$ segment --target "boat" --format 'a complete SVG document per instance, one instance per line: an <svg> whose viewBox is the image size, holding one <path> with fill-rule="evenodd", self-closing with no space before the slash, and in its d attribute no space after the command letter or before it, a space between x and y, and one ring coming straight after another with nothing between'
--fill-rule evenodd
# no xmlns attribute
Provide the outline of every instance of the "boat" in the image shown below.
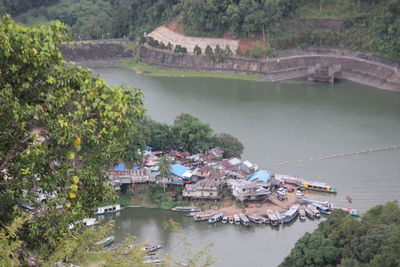
<svg viewBox="0 0 400 267"><path fill-rule="evenodd" d="M208 219L216 214L216 212L200 212L193 215L193 217L194 221L198 222L203 221L207 221Z"/></svg>
<svg viewBox="0 0 400 267"><path fill-rule="evenodd" d="M280 219L276 214L275 212L270 209L267 210L267 215L270 221L272 226L277 226L281 223Z"/></svg>
<svg viewBox="0 0 400 267"><path fill-rule="evenodd" d="M304 208L302 207L300 207L299 210L299 216L300 220L304 221L306 218L306 213Z"/></svg>
<svg viewBox="0 0 400 267"><path fill-rule="evenodd" d="M99 224L99 223L96 218L85 218L80 221L75 222L68 225L68 227L70 230L75 228L75 225L81 225L85 227L88 227L93 226Z"/></svg>
<svg viewBox="0 0 400 267"><path fill-rule="evenodd" d="M228 222L228 217L227 216L223 216L222 220L222 224L223 222L224 224Z"/></svg>
<svg viewBox="0 0 400 267"><path fill-rule="evenodd" d="M185 212L198 212L202 210L200 208L192 207L186 207L178 206L176 207L175 207L171 209L172 211Z"/></svg>
<svg viewBox="0 0 400 267"><path fill-rule="evenodd" d="M267 223L267 219L259 215L255 214L252 214L247 216L250 221L254 223L259 224Z"/></svg>
<svg viewBox="0 0 400 267"><path fill-rule="evenodd" d="M244 214L240 214L238 215L240 219L240 221L241 223L246 226L249 226L250 222L246 215Z"/></svg>
<svg viewBox="0 0 400 267"><path fill-rule="evenodd" d="M346 198L349 203L352 203L352 200L350 196L348 195L347 194Z"/></svg>
<svg viewBox="0 0 400 267"><path fill-rule="evenodd" d="M121 206L118 204L114 205L112 205L106 206L98 207L94 213L95 215L99 215L104 214L117 212L122 210Z"/></svg>
<svg viewBox="0 0 400 267"><path fill-rule="evenodd" d="M337 190L331 186L325 183L315 182L311 182L303 181L301 185L301 187L306 189L315 191L331 193L337 193Z"/></svg>
<svg viewBox="0 0 400 267"><path fill-rule="evenodd" d="M320 218L321 217L320 213L318 209L311 205L309 205L308 208L314 213L314 217L316 218Z"/></svg>
<svg viewBox="0 0 400 267"><path fill-rule="evenodd" d="M358 211L358 210L351 208L353 207L350 207L346 208L337 208L335 209L340 209L345 211L351 215L354 216L359 216Z"/></svg>
<svg viewBox="0 0 400 267"><path fill-rule="evenodd" d="M236 225L240 225L240 219L239 215L235 214L234 215L234 222Z"/></svg>
<svg viewBox="0 0 400 267"><path fill-rule="evenodd" d="M228 220L229 224L233 224L234 222L234 217L232 216L228 216Z"/></svg>
<svg viewBox="0 0 400 267"><path fill-rule="evenodd" d="M149 256L150 257L145 257L144 261L142 262L145 264L152 264L157 265L163 262L162 261L162 260L157 257Z"/></svg>
<svg viewBox="0 0 400 267"><path fill-rule="evenodd" d="M304 207L304 210L306 214L307 217L312 220L314 219L314 213L310 208L306 207L305 209Z"/></svg>
<svg viewBox="0 0 400 267"><path fill-rule="evenodd" d="M293 206L289 208L290 209L286 211L281 213L282 219L282 223L289 223L295 219L298 215L299 211L299 204L294 204Z"/></svg>
<svg viewBox="0 0 400 267"><path fill-rule="evenodd" d="M110 245L114 242L115 238L114 236L111 236L107 237L97 242L96 241L96 245L100 245L104 247L106 247Z"/></svg>
<svg viewBox="0 0 400 267"><path fill-rule="evenodd" d="M155 245L146 245L143 249L144 251L148 253L149 252L153 252L158 250L162 248L163 248L163 246L159 244Z"/></svg>
<svg viewBox="0 0 400 267"><path fill-rule="evenodd" d="M222 220L223 216L223 213L216 213L216 214L209 218L208 221L210 223L214 223L218 221Z"/></svg>
<svg viewBox="0 0 400 267"><path fill-rule="evenodd" d="M321 213L325 215L330 215L332 213L332 209L323 205L317 204L318 203L314 203L312 204L316 207L315 208L319 210L320 212Z"/></svg>

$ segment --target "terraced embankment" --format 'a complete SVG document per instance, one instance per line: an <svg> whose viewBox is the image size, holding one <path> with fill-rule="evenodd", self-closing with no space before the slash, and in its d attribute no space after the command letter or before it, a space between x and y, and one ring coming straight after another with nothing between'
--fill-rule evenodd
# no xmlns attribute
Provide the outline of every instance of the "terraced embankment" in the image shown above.
<svg viewBox="0 0 400 267"><path fill-rule="evenodd" d="M138 53L140 60L152 64L164 67L191 69L210 71L215 71L233 73L251 73L261 75L265 80L272 81L276 81L297 78L306 76L308 67L317 64L326 65L341 64L342 72L342 78L382 89L396 91L400 91L400 66L398 63L389 61L372 55L363 53L332 49L296 49L276 52L270 58L264 59L255 59L241 58L237 57L224 59L221 63L217 63L211 58L207 56L179 55L146 46L141 46Z"/></svg>

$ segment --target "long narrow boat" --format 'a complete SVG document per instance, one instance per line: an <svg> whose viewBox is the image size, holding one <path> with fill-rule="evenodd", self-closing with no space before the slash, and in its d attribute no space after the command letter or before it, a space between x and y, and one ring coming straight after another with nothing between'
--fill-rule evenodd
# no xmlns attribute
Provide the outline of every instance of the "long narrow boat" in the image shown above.
<svg viewBox="0 0 400 267"><path fill-rule="evenodd" d="M314 217L318 219L319 218L321 217L320 213L318 209L311 205L308 205L308 208L314 213Z"/></svg>
<svg viewBox="0 0 400 267"><path fill-rule="evenodd" d="M250 222L246 215L244 214L239 214L240 221L243 225L248 226L249 226Z"/></svg>
<svg viewBox="0 0 400 267"><path fill-rule="evenodd" d="M102 245L100 246L106 247L110 245L114 242L115 238L114 236L111 236L107 237L95 243L98 245Z"/></svg>
<svg viewBox="0 0 400 267"><path fill-rule="evenodd" d="M184 207L178 206L176 207L175 207L171 209L172 211L187 212L198 212L202 210L200 208L192 207Z"/></svg>
<svg viewBox="0 0 400 267"><path fill-rule="evenodd" d="M234 223L234 219L233 215L229 216L228 215L228 220L229 224L233 224Z"/></svg>
<svg viewBox="0 0 400 267"><path fill-rule="evenodd" d="M267 221L266 218L263 217L259 215L255 214L250 214L252 215L247 215L248 219L252 222L258 224L268 223L265 221Z"/></svg>
<svg viewBox="0 0 400 267"><path fill-rule="evenodd" d="M240 218L238 214L234 214L234 221L236 225L240 225Z"/></svg>
<svg viewBox="0 0 400 267"><path fill-rule="evenodd" d="M208 219L209 224L210 223L214 223L222 220L223 216L223 213L218 213L214 215Z"/></svg>
<svg viewBox="0 0 400 267"><path fill-rule="evenodd" d="M270 209L267 210L267 215L270 221L272 226L277 226L281 223L279 218L276 214L275 212Z"/></svg>
<svg viewBox="0 0 400 267"><path fill-rule="evenodd" d="M122 210L121 206L118 204L114 205L112 205L106 206L98 207L94 213L95 215L99 215L104 214L117 212Z"/></svg>
<svg viewBox="0 0 400 267"><path fill-rule="evenodd" d="M299 209L299 204L294 204L290 209L282 213L281 214L283 218L282 217L282 222L285 223L289 223L295 219L298 215Z"/></svg>
<svg viewBox="0 0 400 267"><path fill-rule="evenodd" d="M314 215L315 217L314 213L310 208L306 207L305 209L304 207L305 214L306 212L306 215L309 219L314 220Z"/></svg>
<svg viewBox="0 0 400 267"><path fill-rule="evenodd" d="M214 216L217 212L200 212L202 213L197 213L193 215L193 217L194 221L199 222L203 221L207 221L210 217Z"/></svg>
<svg viewBox="0 0 400 267"><path fill-rule="evenodd" d="M299 216L300 220L304 221L305 219L306 221L306 213L304 208L302 207L300 207L299 210Z"/></svg>
<svg viewBox="0 0 400 267"><path fill-rule="evenodd" d="M332 213L332 209L325 206L319 204L313 203L312 205L317 209L321 212L319 213L321 213L325 215L330 215Z"/></svg>
<svg viewBox="0 0 400 267"><path fill-rule="evenodd" d="M222 223L226 224L228 221L228 217L227 216L223 216L222 221Z"/></svg>
<svg viewBox="0 0 400 267"><path fill-rule="evenodd" d="M337 189L325 183L315 182L302 181L301 187L306 189L315 191L331 193L337 193Z"/></svg>

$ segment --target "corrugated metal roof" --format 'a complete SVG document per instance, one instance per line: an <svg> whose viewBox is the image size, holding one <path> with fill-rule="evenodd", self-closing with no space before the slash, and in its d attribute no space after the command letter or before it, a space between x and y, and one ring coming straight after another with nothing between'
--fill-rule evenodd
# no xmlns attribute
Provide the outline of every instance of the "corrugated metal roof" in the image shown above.
<svg viewBox="0 0 400 267"><path fill-rule="evenodd" d="M264 182L268 182L270 178L272 175L272 174L264 170L259 170L249 177L249 179L250 181L258 179Z"/></svg>
<svg viewBox="0 0 400 267"><path fill-rule="evenodd" d="M171 173L177 176L182 178L187 177L191 177L191 174L188 168L180 164L175 164L170 167Z"/></svg>
<svg viewBox="0 0 400 267"><path fill-rule="evenodd" d="M114 171L118 172L117 171L125 170L125 165L122 163L118 164L116 167L115 165Z"/></svg>

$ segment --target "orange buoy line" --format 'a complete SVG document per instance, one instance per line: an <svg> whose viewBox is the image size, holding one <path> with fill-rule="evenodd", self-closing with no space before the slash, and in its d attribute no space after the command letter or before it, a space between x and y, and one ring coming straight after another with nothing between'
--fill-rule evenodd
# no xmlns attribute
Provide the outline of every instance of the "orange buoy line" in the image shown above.
<svg viewBox="0 0 400 267"><path fill-rule="evenodd" d="M354 152L348 153L337 154L333 155L316 157L317 158L310 158L307 160L297 160L296 163L303 163L309 161L314 161L332 159L340 158L358 155L369 153L387 151L393 150L400 149L400 145L396 145L394 146L389 146L377 148L361 151ZM288 162L282 162L280 163L272 164L272 168L273 167L291 164Z"/></svg>

